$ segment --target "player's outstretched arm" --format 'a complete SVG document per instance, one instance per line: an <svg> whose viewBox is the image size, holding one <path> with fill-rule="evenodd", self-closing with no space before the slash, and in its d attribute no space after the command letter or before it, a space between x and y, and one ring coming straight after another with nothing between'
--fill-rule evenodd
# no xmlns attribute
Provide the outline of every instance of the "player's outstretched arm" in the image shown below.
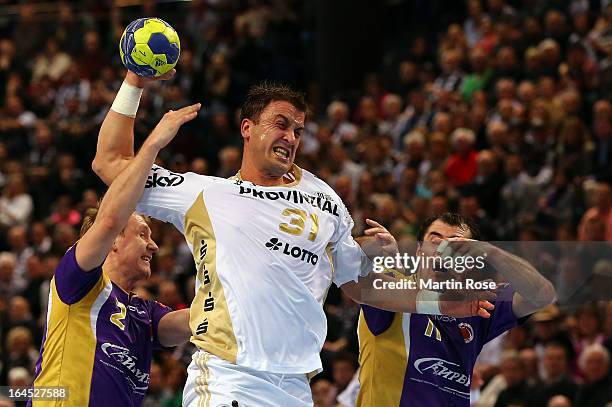
<svg viewBox="0 0 612 407"><path fill-rule="evenodd" d="M455 255L462 256L471 256L475 257L487 252L487 261L499 272L515 291L512 301L513 313L518 319L531 314L556 300L556 291L552 283L542 276L528 261L501 249L487 242L461 238L450 238Z"/></svg>
<svg viewBox="0 0 612 407"><path fill-rule="evenodd" d="M184 309L182 310L174 311L167 314L162 317L159 323L157 332L160 344L166 347L172 347L177 346L189 341L191 334L191 329L189 325L189 309Z"/></svg>
<svg viewBox="0 0 612 407"><path fill-rule="evenodd" d="M359 277L357 282L351 281L341 286L343 292L358 303L372 306L386 311L431 314L439 314L456 317L480 316L487 319L492 315L488 312L494 309L494 305L490 301L495 300L495 294L489 291L471 292L446 291L444 294L417 288L404 290L380 289L391 284L397 285L401 280L383 273L371 273L364 277ZM371 227L363 232L367 237L358 240L366 255L371 258L375 256L393 256L399 251L394 237L381 224L367 218L366 223Z"/></svg>
<svg viewBox="0 0 612 407"><path fill-rule="evenodd" d="M342 291L357 303L369 305L377 308L393 312L417 313L435 315L445 315L455 317L462 317L479 316L487 319L491 316L490 312L495 308L492 302L497 297L494 293L489 291L469 292L449 291L442 293L417 288L401 290L379 288L387 287L391 284L398 285L402 280L380 273L372 273L365 277L360 277L357 282L351 281L341 286Z"/></svg>
<svg viewBox="0 0 612 407"><path fill-rule="evenodd" d="M115 179L103 199L95 222L78 243L75 254L77 262L83 270L91 270L100 265L106 257L116 237L127 223L136 206L144 190L144 186L150 170L159 151L167 145L175 136L180 126L196 117L201 104L195 104L176 111L167 112L146 140L138 153Z"/></svg>
<svg viewBox="0 0 612 407"><path fill-rule="evenodd" d="M128 164L134 156L134 126L135 118L142 92L147 85L156 80L163 80L171 78L176 73L174 69L159 78L147 78L139 76L129 70L121 87L100 129L95 157L92 163L92 170L109 186L122 170L126 168Z"/></svg>

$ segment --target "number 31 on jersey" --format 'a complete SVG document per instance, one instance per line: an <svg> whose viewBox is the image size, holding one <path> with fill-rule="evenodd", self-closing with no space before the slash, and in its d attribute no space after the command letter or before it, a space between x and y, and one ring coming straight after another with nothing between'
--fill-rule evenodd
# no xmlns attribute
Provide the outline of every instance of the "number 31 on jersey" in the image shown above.
<svg viewBox="0 0 612 407"><path fill-rule="evenodd" d="M308 238L309 241L314 241L317 235L319 227L317 213L312 213L308 214L305 210L292 208L287 208L282 211L282 215L289 218L288 224L284 222L279 225L279 229L284 232L293 235L302 235L305 229L307 221L310 221L310 228Z"/></svg>

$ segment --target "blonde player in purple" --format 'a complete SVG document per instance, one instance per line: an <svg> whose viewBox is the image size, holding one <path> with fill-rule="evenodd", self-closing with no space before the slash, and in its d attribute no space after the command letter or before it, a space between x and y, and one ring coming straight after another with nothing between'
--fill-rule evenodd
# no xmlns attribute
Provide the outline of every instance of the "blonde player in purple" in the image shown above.
<svg viewBox="0 0 612 407"><path fill-rule="evenodd" d="M158 247L151 237L151 231L144 217L133 212L143 191L151 167L159 151L173 139L181 125L195 117L200 107L198 103L166 114L144 143L137 155L116 179L107 192L97 212L85 218L79 241L67 251L60 263L51 282L47 320L39 358L36 368L34 387L60 386L68 389L67 399L54 402L53 406L139 406L148 388L152 352L155 348L173 346L189 341L188 310L174 311L157 302L140 298L131 291L137 282L147 279L151 273L151 260ZM48 401L34 401L30 405L51 405Z"/></svg>

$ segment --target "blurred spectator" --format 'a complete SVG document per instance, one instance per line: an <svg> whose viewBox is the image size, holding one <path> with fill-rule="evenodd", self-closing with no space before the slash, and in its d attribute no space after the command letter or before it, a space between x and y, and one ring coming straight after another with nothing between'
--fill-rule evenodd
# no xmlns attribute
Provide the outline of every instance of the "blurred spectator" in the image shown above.
<svg viewBox="0 0 612 407"><path fill-rule="evenodd" d="M32 80L35 81L39 80L42 76L48 76L53 81L59 81L69 68L72 62L70 56L60 50L56 40L53 38L48 39L44 48L44 52L39 54L35 59L32 71Z"/></svg>
<svg viewBox="0 0 612 407"><path fill-rule="evenodd" d="M18 291L13 281L13 277L15 272L16 262L16 258L14 254L9 252L0 252L0 297L4 299L8 299L15 295Z"/></svg>
<svg viewBox="0 0 612 407"><path fill-rule="evenodd" d="M605 406L607 403L612 402L612 378L609 373L610 367L610 354L604 347L599 344L593 344L586 347L580 356L579 363L581 369L586 375L585 383L578 389L575 400L575 406L588 407Z"/></svg>
<svg viewBox="0 0 612 407"><path fill-rule="evenodd" d="M21 367L25 368L32 378L35 366L38 356L38 352L34 345L31 332L25 327L18 326L9 330L6 339L5 345L6 352L3 359L3 382L6 383L8 373L15 367Z"/></svg>
<svg viewBox="0 0 612 407"><path fill-rule="evenodd" d="M544 348L544 355L542 361L543 370L544 374L541 387L538 390L539 394L536 397L542 405L546 405L555 395L563 395L572 400L574 397L578 386L571 377L570 368L570 360L565 346L557 342L551 341Z"/></svg>
<svg viewBox="0 0 612 407"><path fill-rule="evenodd" d="M51 246L53 242L45 224L42 222L36 222L31 224L30 233L32 241L32 247L35 253L42 255L47 254L51 250Z"/></svg>
<svg viewBox="0 0 612 407"><path fill-rule="evenodd" d="M65 224L76 227L80 226L81 220L81 213L77 210L73 208L71 197L67 195L61 195L55 203L55 208L52 213L49 219L49 223L52 225Z"/></svg>
<svg viewBox="0 0 612 407"><path fill-rule="evenodd" d="M31 386L33 381L33 375L29 372L27 368L19 366L17 367L12 367L8 373L8 379L7 381L9 386L16 387L24 387Z"/></svg>
<svg viewBox="0 0 612 407"><path fill-rule="evenodd" d="M30 150L28 157L28 162L31 169L29 175L31 180L38 184L45 182L49 174L50 168L55 164L58 152L54 142L53 134L50 126L46 121L39 120L36 125L34 136L34 142Z"/></svg>
<svg viewBox="0 0 612 407"><path fill-rule="evenodd" d="M612 114L608 114L607 117L596 117L594 123L595 147L592 156L594 169L593 173L598 180L605 182L611 182L612 178Z"/></svg>
<svg viewBox="0 0 612 407"><path fill-rule="evenodd" d="M86 32L82 37L82 48L76 61L78 68L78 70L82 78L89 80L95 79L99 77L102 66L102 64L92 64L91 61L98 60L102 58L107 59L109 54L101 47L101 42L99 32L92 30ZM53 79L52 75L49 76Z"/></svg>
<svg viewBox="0 0 612 407"><path fill-rule="evenodd" d="M577 327L577 335L574 345L578 358L580 358L582 351L592 344L602 344L604 340L604 335L602 331L602 319L598 308L595 304L591 303L582 306L576 315L578 324Z"/></svg>
<svg viewBox="0 0 612 407"><path fill-rule="evenodd" d="M13 39L14 40L19 42L18 55L22 60L30 60L34 55L35 50L40 49L43 45L46 34L46 26L43 24L39 24L39 22L35 16L35 6L31 3L21 3L18 9L19 17L12 33Z"/></svg>
<svg viewBox="0 0 612 407"><path fill-rule="evenodd" d="M187 308L187 305L183 301L180 296L179 291L176 284L172 281L162 281L159 285L159 292L158 297L160 302L169 306L174 310L178 310Z"/></svg>
<svg viewBox="0 0 612 407"><path fill-rule="evenodd" d="M331 363L325 354L327 354L333 360L335 354L346 351L354 351L357 347L357 336L356 332L359 313L359 306L355 303L341 291L339 304L335 305L330 304L325 307L326 313L328 317L327 321L329 334L323 346L324 357L327 363Z"/></svg>
<svg viewBox="0 0 612 407"><path fill-rule="evenodd" d="M32 336L34 344L39 345L41 337L37 323L35 320L31 311L31 304L22 296L18 295L12 297L9 302L8 309L8 317L7 326L12 327L21 326L27 328Z"/></svg>
<svg viewBox="0 0 612 407"><path fill-rule="evenodd" d="M186 379L186 372L185 368L175 361L168 366L166 366L164 380L164 386L168 391L168 397L161 404L162 407L180 407L182 404L182 399L183 389Z"/></svg>
<svg viewBox="0 0 612 407"><path fill-rule="evenodd" d="M533 203L537 200L538 192L537 186L533 180L525 171L523 167L523 159L518 155L512 154L507 157L505 170L507 182L502 186L500 193L501 205L498 213L498 217L500 224L500 236L511 238L517 236L518 226L521 223L528 222L534 218L534 207Z"/></svg>
<svg viewBox="0 0 612 407"><path fill-rule="evenodd" d="M356 126L348 121L349 115L349 109L347 104L341 101L332 101L327 108L327 116L333 137L334 142L342 144L347 143L353 143L357 137L358 129Z"/></svg>
<svg viewBox="0 0 612 407"><path fill-rule="evenodd" d="M414 168L417 173L417 177L420 178L424 173L428 172L428 169L424 168L425 164L426 139L423 133L417 130L414 130L404 136L403 141L404 150L399 162L394 170L396 180L400 177L405 168Z"/></svg>
<svg viewBox="0 0 612 407"><path fill-rule="evenodd" d="M472 50L470 54L470 64L472 71L472 73L466 75L462 81L461 94L466 101L471 101L475 92L485 89L488 85L494 72L488 67L487 54L483 45L476 45ZM484 20L484 26L488 27L489 23L486 17L482 17L481 24ZM492 41L491 36L485 41ZM485 39L482 38L479 44ZM491 35L491 32L486 35Z"/></svg>
<svg viewBox="0 0 612 407"><path fill-rule="evenodd" d="M333 358L332 365L332 374L338 393L344 391L351 381L357 369L357 362L354 356L349 353L340 353Z"/></svg>
<svg viewBox="0 0 612 407"><path fill-rule="evenodd" d="M434 81L433 85L440 90L456 91L460 86L464 74L460 69L462 60L462 55L459 48L450 48L442 52L440 59L440 65L442 72L440 76ZM453 47L457 47L461 44L453 43Z"/></svg>
<svg viewBox="0 0 612 407"><path fill-rule="evenodd" d="M528 385L526 381L526 372L524 362L516 352L512 351L506 351L501 361L501 374L504 378L507 385L505 389L501 391L495 403L495 407L509 407L518 404L526 407L537 404L533 404L533 388Z"/></svg>
<svg viewBox="0 0 612 407"><path fill-rule="evenodd" d="M336 407L336 396L338 392L334 385L327 379L322 378L315 381L311 384L312 395L314 404L314 407Z"/></svg>
<svg viewBox="0 0 612 407"><path fill-rule="evenodd" d="M561 314L558 307L553 304L542 309L532 316L531 322L533 322L535 338L536 343L534 347L540 360L544 359L546 344L553 342L562 345L565 349L569 360L573 360L575 356L573 345L567 332L563 331L560 325L561 321ZM545 377L543 366L541 368L541 376Z"/></svg>
<svg viewBox="0 0 612 407"><path fill-rule="evenodd" d="M500 204L500 192L504 182L504 177L499 167L499 159L491 150L483 150L479 152L476 160L477 164L477 171L473 182L465 186L464 190L468 191L475 194L487 215L493 219L497 216Z"/></svg>
<svg viewBox="0 0 612 407"><path fill-rule="evenodd" d="M553 178L553 182L540 196L538 200L538 211L537 215L538 223L551 227L564 223L571 223L575 222L577 213L578 194L575 190L575 186L569 183L569 177L566 171L558 169Z"/></svg>
<svg viewBox="0 0 612 407"><path fill-rule="evenodd" d="M240 170L241 154L241 150L236 147L229 146L222 149L219 153L219 169L216 175L225 178L230 177L238 173L239 168Z"/></svg>
<svg viewBox="0 0 612 407"><path fill-rule="evenodd" d="M163 378L161 368L158 363L152 362L151 365L149 375L149 384L146 396L145 396L141 405L143 407L158 407L167 399L168 395L163 386Z"/></svg>
<svg viewBox="0 0 612 407"><path fill-rule="evenodd" d="M14 157L22 157L27 151L28 146L27 135L28 131L34 127L37 119L35 114L26 109L21 96L12 94L5 97L3 106L0 110L0 141L5 142L8 150Z"/></svg>
<svg viewBox="0 0 612 407"><path fill-rule="evenodd" d="M476 175L477 171L477 166L476 159L478 155L474 148L476 139L473 131L465 128L458 128L451 134L451 145L454 151L449 157L445 167L445 174L452 186L460 186L468 183L472 181Z"/></svg>
<svg viewBox="0 0 612 407"><path fill-rule="evenodd" d="M540 385L540 382L538 366L538 356L533 348L526 348L519 351L519 356L523 363L525 367L525 378L526 382L530 387L534 388Z"/></svg>
<svg viewBox="0 0 612 407"><path fill-rule="evenodd" d="M571 399L565 396L561 395L558 395L551 398L546 406L549 407L572 407Z"/></svg>
<svg viewBox="0 0 612 407"><path fill-rule="evenodd" d="M586 228L589 221L594 220L604 227L606 240L612 241L612 191L610 185L606 183L598 183L594 191L592 205L584 214L581 219L578 228L578 236L579 240L586 240Z"/></svg>
<svg viewBox="0 0 612 407"><path fill-rule="evenodd" d="M47 191L51 191L56 196L65 195L69 196L72 202L78 202L81 196L81 192L87 185L84 173L81 169L77 167L77 162L75 156L69 153L63 153L59 155L56 169L51 175L49 184L47 186Z"/></svg>
<svg viewBox="0 0 612 407"><path fill-rule="evenodd" d="M0 230L6 230L14 226L25 226L31 215L33 210L33 201L31 196L26 192L25 181L24 177L19 174L14 174L9 177L0 197Z"/></svg>
<svg viewBox="0 0 612 407"><path fill-rule="evenodd" d="M24 289L27 283L26 276L26 266L28 258L33 254L33 249L28 245L27 234L24 226L14 226L9 229L8 233L9 245L11 253L15 256L16 261L14 271L13 280L13 284L18 291Z"/></svg>
<svg viewBox="0 0 612 407"><path fill-rule="evenodd" d="M394 146L398 146L401 139L402 133L406 125L407 120L407 116L402 113L402 100L400 96L395 94L388 94L383 97L382 102L382 112L384 119L380 124L378 130L379 134L386 134L391 136Z"/></svg>

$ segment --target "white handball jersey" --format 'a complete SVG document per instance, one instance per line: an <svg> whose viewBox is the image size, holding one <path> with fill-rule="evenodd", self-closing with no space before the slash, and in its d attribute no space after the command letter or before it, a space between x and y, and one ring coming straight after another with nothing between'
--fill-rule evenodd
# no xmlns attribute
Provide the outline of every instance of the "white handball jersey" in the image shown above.
<svg viewBox="0 0 612 407"><path fill-rule="evenodd" d="M196 346L230 362L253 369L277 373L308 373L321 370L319 354L326 336L326 320L322 306L332 281L339 286L367 273L365 254L351 236L353 221L338 195L325 183L310 173L295 166L291 174L292 183L271 187L258 186L238 178L226 179L189 173L178 174L154 165L149 176L137 212L174 224L184 235L193 253L197 270L196 294L190 309L191 340Z"/></svg>

